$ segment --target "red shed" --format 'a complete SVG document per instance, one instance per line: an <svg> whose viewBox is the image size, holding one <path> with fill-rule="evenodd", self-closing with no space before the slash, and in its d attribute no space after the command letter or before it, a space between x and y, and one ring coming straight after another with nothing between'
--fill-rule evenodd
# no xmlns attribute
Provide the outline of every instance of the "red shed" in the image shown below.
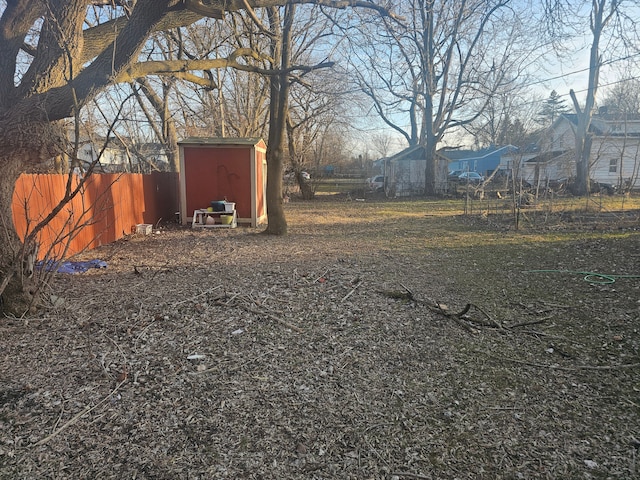
<svg viewBox="0 0 640 480"><path fill-rule="evenodd" d="M265 222L267 217L266 204L266 144L261 138L232 138L190 137L180 142L180 210L182 225L191 222L194 210L208 207L212 201L226 200L235 203L239 223L249 224L254 227Z"/></svg>

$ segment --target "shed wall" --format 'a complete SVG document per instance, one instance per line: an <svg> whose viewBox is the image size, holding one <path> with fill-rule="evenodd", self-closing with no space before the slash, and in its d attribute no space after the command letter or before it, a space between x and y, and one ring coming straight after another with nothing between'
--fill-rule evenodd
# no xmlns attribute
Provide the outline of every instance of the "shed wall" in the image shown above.
<svg viewBox="0 0 640 480"><path fill-rule="evenodd" d="M238 216L245 219L251 218L251 154L252 148L214 147L196 147L184 146L185 165L183 171L185 178L186 212L189 217L195 209L208 207L212 201L225 199L230 202L235 202Z"/></svg>
<svg viewBox="0 0 640 480"><path fill-rule="evenodd" d="M263 140L248 142L244 139L238 139L238 143L233 143L233 139L197 138L190 138L180 145L181 174L180 179L180 210L183 224L187 224L191 219L195 210L209 207L211 201L224 200L235 203L239 223L247 223L254 227L266 220L266 146Z"/></svg>

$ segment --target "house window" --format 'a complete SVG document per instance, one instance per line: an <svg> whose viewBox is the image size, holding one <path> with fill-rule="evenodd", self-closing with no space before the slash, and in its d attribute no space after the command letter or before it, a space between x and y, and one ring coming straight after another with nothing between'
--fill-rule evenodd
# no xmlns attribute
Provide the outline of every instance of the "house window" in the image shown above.
<svg viewBox="0 0 640 480"><path fill-rule="evenodd" d="M615 173L617 172L617 168L618 160L614 158L610 160L609 168L609 172L611 173Z"/></svg>

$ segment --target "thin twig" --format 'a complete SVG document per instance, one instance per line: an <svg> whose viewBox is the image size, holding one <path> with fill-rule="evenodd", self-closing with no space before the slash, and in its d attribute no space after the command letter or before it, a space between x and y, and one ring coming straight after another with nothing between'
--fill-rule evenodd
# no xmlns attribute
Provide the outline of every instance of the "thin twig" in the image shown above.
<svg viewBox="0 0 640 480"><path fill-rule="evenodd" d="M342 298L341 302L343 302L348 299L363 282L361 280L346 296Z"/></svg>
<svg viewBox="0 0 640 480"><path fill-rule="evenodd" d="M457 313L452 313L444 308L438 303L432 304L431 302L419 301L417 302L424 304L427 308L433 312L438 313L446 317L454 320L458 325L462 327L470 333L476 333L478 332L465 322L461 317L466 313L467 313L471 306L471 304L467 304L467 305L461 312Z"/></svg>
<svg viewBox="0 0 640 480"><path fill-rule="evenodd" d="M258 315L262 315L274 320L283 325L301 334L303 331L302 329L279 317L268 312L262 311L240 303L234 304L239 307L244 309L249 312ZM218 302L217 303L223 306L227 306L229 305Z"/></svg>
<svg viewBox="0 0 640 480"><path fill-rule="evenodd" d="M81 412L77 414L59 428L46 437L42 439L32 446L36 447L46 443L66 429L76 423L78 420L98 407L114 395L118 390L127 380L125 379L116 385L116 387L106 396L102 400L92 407L87 407Z"/></svg>
<svg viewBox="0 0 640 480"><path fill-rule="evenodd" d="M189 298L173 304L174 307L182 304L190 302L200 297L207 295L220 288L222 288L222 284L217 286L200 293L193 296Z"/></svg>
<svg viewBox="0 0 640 480"><path fill-rule="evenodd" d="M465 314L472 307L473 307L482 313L488 321L477 320L470 317L465 317L465 319L473 323L483 326L496 327L494 328L504 329L504 327L500 324L491 318L491 316L480 307L474 304L468 304L465 308ZM459 314L460 317L464 314Z"/></svg>
<svg viewBox="0 0 640 480"><path fill-rule="evenodd" d="M319 282L321 279L325 278L326 274L328 273L329 269L327 269L326 271L317 278L315 279L313 283Z"/></svg>
<svg viewBox="0 0 640 480"><path fill-rule="evenodd" d="M414 300L415 296L413 292L407 287L404 284L400 283L400 286L404 288L409 295L409 298L412 300Z"/></svg>
<svg viewBox="0 0 640 480"><path fill-rule="evenodd" d="M525 326L534 325L542 323L551 318L553 317L549 316L544 318L532 321L523 322L511 325L506 328L512 329Z"/></svg>
<svg viewBox="0 0 640 480"><path fill-rule="evenodd" d="M409 472L394 472L390 474L392 475L390 476L404 477L408 478L421 479L428 480L432 478L427 476L422 475Z"/></svg>
<svg viewBox="0 0 640 480"><path fill-rule="evenodd" d="M573 367L564 367L559 365L543 364L525 361L508 357L494 357L494 358L515 363L536 367L541 368L545 368L568 371L589 370L594 370L601 371L621 369L632 368L636 368L640 367L640 363L629 364L596 366L590 365L581 365Z"/></svg>

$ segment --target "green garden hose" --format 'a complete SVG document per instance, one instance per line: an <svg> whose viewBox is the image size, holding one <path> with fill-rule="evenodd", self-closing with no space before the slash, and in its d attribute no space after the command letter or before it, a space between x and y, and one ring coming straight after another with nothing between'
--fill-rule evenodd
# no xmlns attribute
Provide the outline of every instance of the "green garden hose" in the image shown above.
<svg viewBox="0 0 640 480"><path fill-rule="evenodd" d="M523 273L556 273L580 275L584 275L583 280L593 284L603 285L606 284L613 284L619 279L623 279L640 278L640 275L623 275L605 274L593 272L583 271L557 270L528 270Z"/></svg>

